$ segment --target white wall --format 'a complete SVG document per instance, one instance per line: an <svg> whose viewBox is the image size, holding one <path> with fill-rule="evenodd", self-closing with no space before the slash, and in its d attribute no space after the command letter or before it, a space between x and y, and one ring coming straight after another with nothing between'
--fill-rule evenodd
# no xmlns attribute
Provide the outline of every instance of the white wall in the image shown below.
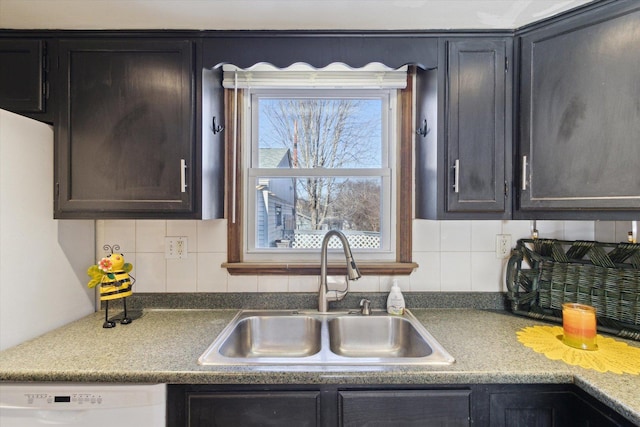
<svg viewBox="0 0 640 427"><path fill-rule="evenodd" d="M0 350L7 348L51 330L93 312L95 307L94 292L86 287L87 280L86 269L94 263L95 227L93 221L57 221L53 219L53 129L49 126L0 109Z"/></svg>
<svg viewBox="0 0 640 427"><path fill-rule="evenodd" d="M313 292L317 290L317 278L312 276L231 276L220 266L226 259L226 220L203 221L109 220L97 222L97 251L102 257L102 244L119 244L128 262L134 263L133 274L136 278L135 292ZM437 221L413 220L413 256L419 267L411 276L401 276L400 283L403 289L411 291L504 291L503 270L506 260L495 258L495 234L510 234L514 246L516 239L530 236L530 221ZM537 226L541 237L575 240L626 241L626 234L630 229L630 222L559 221L538 221ZM188 257L184 259L164 259L164 236L188 236ZM375 292L387 292L392 278L383 276L366 276L350 285L352 291Z"/></svg>

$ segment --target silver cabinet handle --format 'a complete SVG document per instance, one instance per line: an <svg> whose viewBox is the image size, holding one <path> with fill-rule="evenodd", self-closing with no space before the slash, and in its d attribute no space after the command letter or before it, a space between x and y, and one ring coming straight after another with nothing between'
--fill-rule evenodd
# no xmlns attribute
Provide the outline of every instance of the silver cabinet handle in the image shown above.
<svg viewBox="0 0 640 427"><path fill-rule="evenodd" d="M459 193L459 173L460 163L459 159L456 159L453 166L454 170L454 178L453 189L455 193Z"/></svg>
<svg viewBox="0 0 640 427"><path fill-rule="evenodd" d="M187 185L186 182L186 171L187 167L185 159L181 159L180 161L181 175L180 173L181 179L181 191L182 193L186 192Z"/></svg>
<svg viewBox="0 0 640 427"><path fill-rule="evenodd" d="M525 155L523 156L522 157L522 170L521 185L521 189L523 190L527 190L527 156Z"/></svg>

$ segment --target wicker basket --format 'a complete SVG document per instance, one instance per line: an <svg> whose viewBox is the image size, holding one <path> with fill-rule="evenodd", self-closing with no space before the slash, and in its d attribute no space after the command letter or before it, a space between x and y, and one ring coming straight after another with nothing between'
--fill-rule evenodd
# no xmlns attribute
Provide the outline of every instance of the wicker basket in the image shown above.
<svg viewBox="0 0 640 427"><path fill-rule="evenodd" d="M567 241L547 239L520 239L513 250L507 266L506 283L513 313L538 319L561 323L562 319L561 307L564 302L575 302L595 306L597 314L598 331L612 334L625 338L640 341L640 244L626 243L604 243L589 241Z"/></svg>

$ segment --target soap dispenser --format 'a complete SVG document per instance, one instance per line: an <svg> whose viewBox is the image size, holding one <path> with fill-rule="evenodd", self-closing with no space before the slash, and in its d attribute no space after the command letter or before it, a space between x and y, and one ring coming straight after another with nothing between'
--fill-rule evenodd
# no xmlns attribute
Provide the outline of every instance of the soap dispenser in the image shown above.
<svg viewBox="0 0 640 427"><path fill-rule="evenodd" d="M390 292L387 299L387 313L395 315L403 315L405 308L405 301L400 289L397 279L394 279L391 288Z"/></svg>

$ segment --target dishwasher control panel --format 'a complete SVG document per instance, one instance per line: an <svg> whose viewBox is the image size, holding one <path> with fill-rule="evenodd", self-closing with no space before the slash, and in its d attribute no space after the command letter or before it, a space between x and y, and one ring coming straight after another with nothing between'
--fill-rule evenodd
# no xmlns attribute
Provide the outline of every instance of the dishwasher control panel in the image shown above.
<svg viewBox="0 0 640 427"><path fill-rule="evenodd" d="M103 397L102 393L97 394L93 393L66 393L62 392L59 394L32 392L27 392L22 395L18 394L14 395L14 399L22 399L24 402L15 402L21 405L27 406L58 405L99 405L103 403Z"/></svg>
<svg viewBox="0 0 640 427"><path fill-rule="evenodd" d="M166 392L166 386L162 384L151 385L99 384L42 384L12 384L2 383L0 387L0 408L33 408L54 410L59 409L72 409L77 410L95 408L110 408L141 407L165 404Z"/></svg>

